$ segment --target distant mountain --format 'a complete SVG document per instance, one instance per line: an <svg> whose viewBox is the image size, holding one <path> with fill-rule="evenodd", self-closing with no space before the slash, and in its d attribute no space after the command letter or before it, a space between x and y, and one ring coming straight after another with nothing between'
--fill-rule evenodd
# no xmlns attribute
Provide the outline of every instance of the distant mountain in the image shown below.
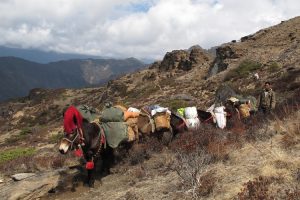
<svg viewBox="0 0 300 200"><path fill-rule="evenodd" d="M42 64L14 57L0 57L0 101L1 101L11 98L23 96L27 95L30 89L37 88L79 88L87 86L102 84L120 75L135 71L145 67L145 64L134 58L130 58L121 60L113 59L76 59L64 61L54 62L47 64Z"/></svg>
<svg viewBox="0 0 300 200"><path fill-rule="evenodd" d="M146 64L151 64L156 61L155 59L151 58L140 58L141 61Z"/></svg>
<svg viewBox="0 0 300 200"><path fill-rule="evenodd" d="M54 62L62 60L79 59L89 59L87 58L100 59L104 58L106 57L88 55L76 54L60 53L52 51L46 52L48 51L43 51L35 49L28 49L14 48L2 46L0 46L0 57L10 57L8 56L18 57L27 60L40 63L45 63Z"/></svg>

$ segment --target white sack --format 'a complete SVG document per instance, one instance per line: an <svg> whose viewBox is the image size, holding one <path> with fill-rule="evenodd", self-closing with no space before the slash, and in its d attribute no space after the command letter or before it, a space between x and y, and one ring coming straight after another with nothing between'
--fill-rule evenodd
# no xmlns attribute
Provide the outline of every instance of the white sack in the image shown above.
<svg viewBox="0 0 300 200"><path fill-rule="evenodd" d="M198 117L197 108L195 107L186 107L185 110L184 115L185 113L185 118L188 119L193 119Z"/></svg>
<svg viewBox="0 0 300 200"><path fill-rule="evenodd" d="M194 130L199 128L200 126L200 120L198 118L194 118L192 119L186 119L186 125L189 130Z"/></svg>
<svg viewBox="0 0 300 200"><path fill-rule="evenodd" d="M131 112L135 112L140 113L141 111L140 110L136 108L131 107L127 109L129 110L127 111Z"/></svg>
<svg viewBox="0 0 300 200"><path fill-rule="evenodd" d="M168 110L168 108L165 108L161 107L153 110L151 110L151 115L153 116L157 113L161 113L166 112L170 114L171 116L171 111Z"/></svg>
<svg viewBox="0 0 300 200"><path fill-rule="evenodd" d="M223 106L219 106L221 107L215 107L214 112L216 119L217 122L217 126L222 129L224 129L226 126L226 112L224 111L225 107Z"/></svg>

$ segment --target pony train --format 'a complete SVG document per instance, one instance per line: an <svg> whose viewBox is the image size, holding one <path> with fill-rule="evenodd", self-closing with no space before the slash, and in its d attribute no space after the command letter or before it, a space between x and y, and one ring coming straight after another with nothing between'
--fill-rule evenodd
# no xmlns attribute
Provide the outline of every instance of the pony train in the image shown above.
<svg viewBox="0 0 300 200"><path fill-rule="evenodd" d="M229 113L225 111L225 107L214 105L206 111L198 110L194 107L181 108L172 113L169 109L157 105L145 107L141 109L131 108L127 108L119 105L113 106L107 103L100 114L94 109L84 105L78 106L69 106L64 113L64 136L60 142L59 147L60 153L65 154L74 150L76 156L83 157L86 162L86 168L88 173L87 182L91 188L94 184L95 162L101 158L105 163L112 159L111 153L118 147L125 144L130 147L134 142L138 142L141 137L146 137L154 135L161 139L163 143L168 144L176 134L189 130L196 130L200 127L200 123L215 123L217 127L222 128L226 127L226 118L232 116L233 113Z"/></svg>

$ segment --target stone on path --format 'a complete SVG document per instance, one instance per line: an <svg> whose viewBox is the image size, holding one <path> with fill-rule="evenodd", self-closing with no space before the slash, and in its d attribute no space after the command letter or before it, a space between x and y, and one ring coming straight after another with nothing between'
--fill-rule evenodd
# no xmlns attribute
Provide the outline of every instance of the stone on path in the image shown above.
<svg viewBox="0 0 300 200"><path fill-rule="evenodd" d="M34 173L18 173L20 174L16 174L11 176L14 181L19 181L33 176L37 174Z"/></svg>

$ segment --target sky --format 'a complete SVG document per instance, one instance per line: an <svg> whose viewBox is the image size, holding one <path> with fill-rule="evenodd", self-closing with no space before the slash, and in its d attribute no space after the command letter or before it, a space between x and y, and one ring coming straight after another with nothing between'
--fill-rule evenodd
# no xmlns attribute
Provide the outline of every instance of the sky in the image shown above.
<svg viewBox="0 0 300 200"><path fill-rule="evenodd" d="M209 48L233 40L237 40L246 35L254 33L259 30L279 23L284 20L300 15L300 0L147 0L26 0L0 0L0 45L19 48L29 48L66 53L73 53L86 54L119 58L131 57L142 58L161 59L166 52L176 49L186 49L194 45L199 45L204 48Z"/></svg>

